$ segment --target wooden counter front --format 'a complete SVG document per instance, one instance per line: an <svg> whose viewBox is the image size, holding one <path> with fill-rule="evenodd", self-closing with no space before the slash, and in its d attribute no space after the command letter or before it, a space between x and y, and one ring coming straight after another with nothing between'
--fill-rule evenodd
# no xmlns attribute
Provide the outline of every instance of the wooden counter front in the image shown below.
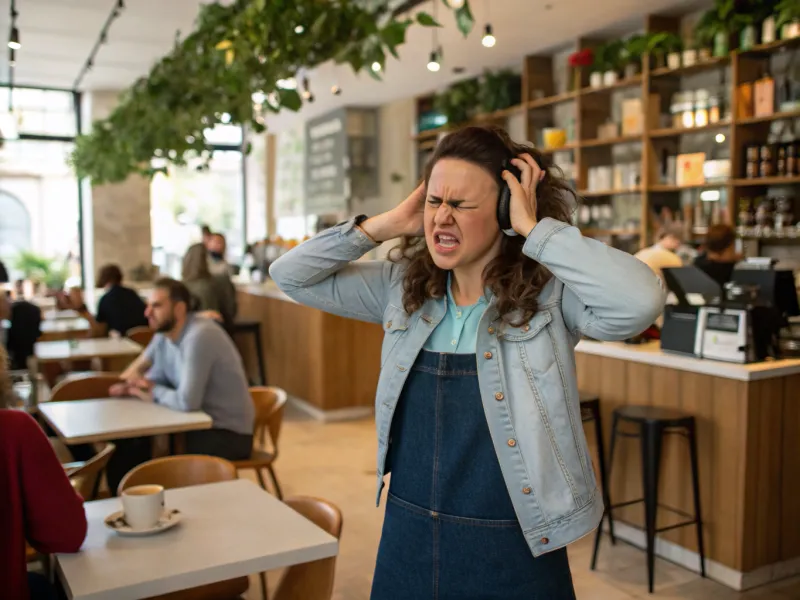
<svg viewBox="0 0 800 600"><path fill-rule="evenodd" d="M740 590L800 571L800 374L792 373L769 378L745 381L601 355L593 352L576 352L579 389L600 396L606 448L609 444L613 409L628 404L674 407L696 416L702 512L709 576ZM664 440L658 502L693 514L688 443L682 436L672 435ZM643 497L639 439L618 438L611 475L610 491L612 504ZM692 526L661 533L659 537L675 545L662 554L697 571L696 529ZM615 510L616 518L641 530L644 523L643 504ZM681 521L681 517L659 510L658 528ZM592 434L588 434L591 446L595 444ZM739 366L757 371L757 367Z"/></svg>
<svg viewBox="0 0 800 600"><path fill-rule="evenodd" d="M383 330L379 325L361 322L336 316L298 304L273 287L265 285L241 289L238 294L239 318L260 321L263 351L266 365L268 384L283 388L292 396L309 404L320 417L330 418L351 414L369 414L373 406L380 367L380 358ZM245 352L246 361L249 373L255 370L252 352Z"/></svg>

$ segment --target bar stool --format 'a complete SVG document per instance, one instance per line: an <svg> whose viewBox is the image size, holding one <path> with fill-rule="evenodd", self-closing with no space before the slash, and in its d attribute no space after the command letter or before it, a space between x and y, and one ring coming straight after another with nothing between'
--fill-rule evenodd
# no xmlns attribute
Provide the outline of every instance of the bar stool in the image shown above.
<svg viewBox="0 0 800 600"><path fill-rule="evenodd" d="M265 362L263 356L263 351L261 341L261 325L259 321L249 320L238 320L233 324L231 333L235 336L237 334L248 334L254 336L257 356L260 380L260 385L267 385Z"/></svg>
<svg viewBox="0 0 800 600"><path fill-rule="evenodd" d="M653 592L654 579L655 539L656 533L694 524L697 531L701 576L706 577L700 499L696 429L695 417L667 407L644 406L624 406L614 410L610 451L610 469L613 465L613 459L617 436L640 438L641 445L644 498L612 505L610 509L618 508L642 502L645 504L646 549L647 557L649 593ZM695 515L661 504L661 508L685 517L689 520L662 528L656 528L658 501L659 472L664 434L676 433L685 436L689 443L693 494ZM629 423L638 427L638 433L630 433L619 430L622 422ZM596 534L592 568L593 570L599 547L600 529Z"/></svg>
<svg viewBox="0 0 800 600"><path fill-rule="evenodd" d="M593 421L594 425L597 444L597 458L602 488L603 501L605 505L603 519L608 518L610 536L612 544L616 543L614 531L613 515L610 509L611 505L603 439L599 396L579 392L582 423ZM591 568L595 568L596 548L593 556ZM598 530L602 529L602 519ZM595 548L598 542L596 537Z"/></svg>

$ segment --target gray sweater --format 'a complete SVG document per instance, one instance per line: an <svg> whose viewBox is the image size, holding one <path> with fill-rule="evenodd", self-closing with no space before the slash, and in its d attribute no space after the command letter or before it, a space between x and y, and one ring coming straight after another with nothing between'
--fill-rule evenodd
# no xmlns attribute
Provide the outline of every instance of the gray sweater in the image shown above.
<svg viewBox="0 0 800 600"><path fill-rule="evenodd" d="M190 315L183 330L175 343L163 334L156 334L145 351L145 355L152 365L147 377L155 383L154 398L157 403L184 412L201 410L210 415L215 429L224 429L243 434L253 434L254 409L240 355L230 337L219 324L211 320Z"/></svg>

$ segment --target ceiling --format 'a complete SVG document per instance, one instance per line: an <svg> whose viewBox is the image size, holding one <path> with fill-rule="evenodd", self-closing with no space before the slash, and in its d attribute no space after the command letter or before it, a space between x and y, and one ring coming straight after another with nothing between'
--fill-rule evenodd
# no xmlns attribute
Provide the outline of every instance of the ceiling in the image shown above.
<svg viewBox="0 0 800 600"><path fill-rule="evenodd" d="M439 33L439 43L443 46L444 59L440 73L431 73L425 67L432 47L431 30L418 27L411 28L398 60L390 58L381 83L364 74L356 76L346 66L324 65L310 74L311 87L316 99L299 113L281 113L268 123L271 129L277 130L344 105L368 106L427 92L484 69L512 65L519 68L523 55L563 46L581 35L622 33L642 26L645 13L680 11L698 4L696 0L605 0L601 3L596 0L471 0L477 26L471 36L465 39L457 31L451 14L438 2L439 17L445 26ZM71 88L116 0L17 0L18 22L22 46L17 52L15 83ZM83 90L125 88L147 72L153 63L170 50L178 30L185 35L191 31L201 0L126 0L122 14L111 26L108 43L101 46L92 70L84 78L80 86ZM492 23L498 44L487 50L480 44L482 26L488 21ZM9 32L9 0L0 0L0 32ZM8 82L8 55L4 51L0 53L0 81ZM334 83L342 87L342 94L334 97L329 90ZM452 69L457 66L466 67L464 74L456 75ZM432 12L432 2L419 8Z"/></svg>

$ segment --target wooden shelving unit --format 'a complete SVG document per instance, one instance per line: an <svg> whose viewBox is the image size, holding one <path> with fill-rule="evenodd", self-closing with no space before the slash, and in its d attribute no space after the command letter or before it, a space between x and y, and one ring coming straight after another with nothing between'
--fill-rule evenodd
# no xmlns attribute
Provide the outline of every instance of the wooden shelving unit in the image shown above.
<svg viewBox="0 0 800 600"><path fill-rule="evenodd" d="M761 188L782 185L800 185L800 177L744 179L744 149L747 144L760 143L766 139L771 123L783 119L800 119L800 110L757 117L737 118L740 113L736 88L743 83L751 83L762 77L772 56L787 49L800 48L800 38L760 45L746 52L733 51L727 57L713 58L675 69L665 67L653 68L654 61L646 56L640 74L600 88L589 87L589 71L579 69L575 72L551 55L526 56L522 60L522 100L519 105L487 115L477 115L471 123L495 123L508 125L510 119L524 118L524 133L516 132L521 139L537 140L542 129L569 118L572 140L560 148L538 149L548 156L563 152L573 175L576 191L592 205L618 202L615 196L629 197L637 194L640 208L636 235L642 248L652 242L654 208L675 205L682 211L687 200L683 192L697 193L691 200L695 207L705 207L711 203L699 204L701 190L721 190L721 202L713 216L734 225L741 199L762 192ZM707 135L711 143L729 144L732 177L727 181L685 186L659 184L660 161L665 151L674 156L686 136ZM694 80L684 81L683 77L720 72L730 104L730 119L698 127L660 127L649 115L654 112L664 115L671 95L678 90L690 90ZM641 143L639 184L636 188L588 191L589 169L616 164L619 153L638 155L638 147L632 146L630 150L619 147ZM638 92L642 100L644 128L641 134L601 139L597 137L598 128L611 117L614 104L622 98L632 98ZM681 33L682 16L648 15L644 21L644 31ZM617 221L625 226L609 229L586 227L583 234L601 237L630 237L632 233L629 223L633 216L627 207L624 216ZM420 161L431 152L439 136L450 129L443 127L413 136L418 143ZM571 50L580 50L598 45L602 40L577 39ZM688 145L705 143L702 138L689 138ZM726 139L714 141L714 133L724 133ZM659 102L658 111L650 110L650 102ZM563 89L566 84L576 84L576 89ZM703 234L693 226L692 231L699 236ZM629 206L630 199L619 198Z"/></svg>

